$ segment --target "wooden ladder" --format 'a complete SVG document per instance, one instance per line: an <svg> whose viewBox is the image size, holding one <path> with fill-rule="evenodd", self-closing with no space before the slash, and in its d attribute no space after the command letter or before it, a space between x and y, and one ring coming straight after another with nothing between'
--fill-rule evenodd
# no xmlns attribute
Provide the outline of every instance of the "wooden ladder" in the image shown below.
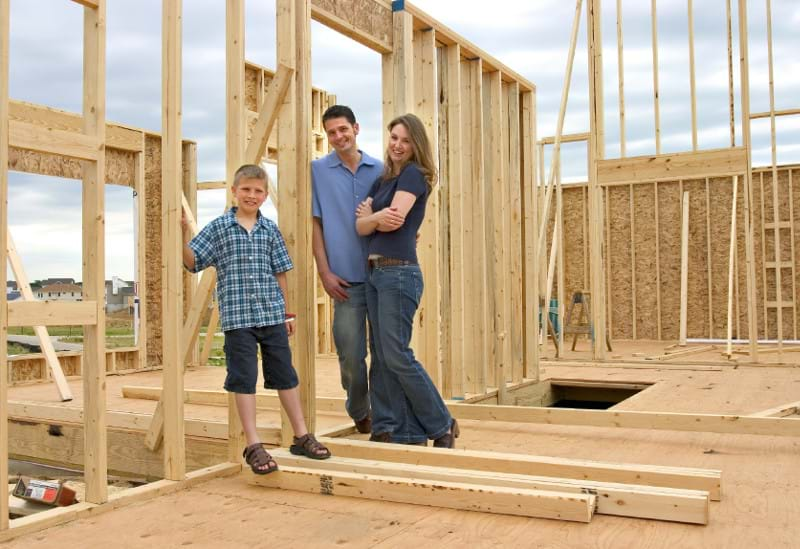
<svg viewBox="0 0 800 549"><path fill-rule="evenodd" d="M565 335L574 334L571 350L574 351L576 346L579 335L587 335L593 338L593 327L591 322L590 299L590 292L585 290L574 293L572 299L570 307L567 313L564 325L562 327ZM573 312L576 306L580 306L578 320L577 324L572 324L572 320ZM606 332L606 343L608 351L612 351L610 335Z"/></svg>

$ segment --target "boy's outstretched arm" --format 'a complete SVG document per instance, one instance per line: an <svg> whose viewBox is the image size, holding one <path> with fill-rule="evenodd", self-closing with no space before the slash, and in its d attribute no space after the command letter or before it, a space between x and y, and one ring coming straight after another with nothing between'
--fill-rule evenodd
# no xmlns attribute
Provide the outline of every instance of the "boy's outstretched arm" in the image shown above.
<svg viewBox="0 0 800 549"><path fill-rule="evenodd" d="M191 229L187 219L182 214L181 222L183 241L182 255L183 259L183 263L186 268L193 271L195 267L195 255L193 250L188 245L192 238L193 237Z"/></svg>
<svg viewBox="0 0 800 549"><path fill-rule="evenodd" d="M284 300L286 307L286 311L289 311L287 278L286 273L284 272L275 274L275 277L280 289L283 294ZM285 322L287 330L289 336L293 335L295 330L295 325L294 318L290 319L287 316L287 321Z"/></svg>

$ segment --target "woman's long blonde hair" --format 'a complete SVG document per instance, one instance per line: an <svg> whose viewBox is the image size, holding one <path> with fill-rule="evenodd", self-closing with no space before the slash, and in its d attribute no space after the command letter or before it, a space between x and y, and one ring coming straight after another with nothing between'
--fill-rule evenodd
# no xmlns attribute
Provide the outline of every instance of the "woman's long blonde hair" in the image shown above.
<svg viewBox="0 0 800 549"><path fill-rule="evenodd" d="M396 125L401 124L405 127L409 134L412 147L412 156L410 161L418 165L426 180L429 190L436 184L437 175L431 145L422 122L416 115L408 113L397 117L388 124L388 129L390 133ZM384 180L391 178L403 167L398 165L396 173L395 166L391 158L387 147L384 166Z"/></svg>

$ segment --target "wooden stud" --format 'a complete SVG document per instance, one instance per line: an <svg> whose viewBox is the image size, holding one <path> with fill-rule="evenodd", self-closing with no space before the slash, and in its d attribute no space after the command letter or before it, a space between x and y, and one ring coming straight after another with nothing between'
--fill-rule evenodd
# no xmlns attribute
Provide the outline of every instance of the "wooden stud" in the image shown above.
<svg viewBox="0 0 800 549"><path fill-rule="evenodd" d="M637 339L637 301L636 278L636 244L635 201L632 183L629 187L629 196L630 236L630 246L631 268L631 286L632 320L632 335L633 339Z"/></svg>
<svg viewBox="0 0 800 549"><path fill-rule="evenodd" d="M72 401L72 393L66 380L54 349L53 344L46 327L39 325L33 325L34 332L38 339L40 348L57 388L61 401ZM35 300L28 278L10 232L7 232L7 257L19 290L23 299L27 301Z"/></svg>
<svg viewBox="0 0 800 549"><path fill-rule="evenodd" d="M691 122L692 144L692 150L697 151L698 147L697 124L697 103L696 94L695 71L694 31L693 4L693 0L687 0L688 4L688 29L689 51L690 90L691 104Z"/></svg>
<svg viewBox="0 0 800 549"><path fill-rule="evenodd" d="M461 449L445 451L435 448L390 444L377 445L365 441L325 438L324 442L336 457L378 460L387 462L524 475L531 475L564 479L580 479L593 481L641 485L656 487L689 489L708 492L711 500L721 500L721 472L716 470L606 462L512 453L489 452Z"/></svg>
<svg viewBox="0 0 800 549"><path fill-rule="evenodd" d="M689 192L685 190L682 194L682 214L681 247L681 277L680 294L679 345L686 346L687 334L688 296L688 273L689 221Z"/></svg>
<svg viewBox="0 0 800 549"><path fill-rule="evenodd" d="M769 339L769 314L767 302L768 298L767 291L766 243L766 202L764 188L764 173L760 171L758 175L759 181L759 196L760 218L759 229L761 240L761 246L762 260L761 265L762 287L764 294L762 305L763 309L764 337Z"/></svg>
<svg viewBox="0 0 800 549"><path fill-rule="evenodd" d="M105 292L105 146L105 128L106 30L106 3L100 1L96 9L84 8L83 103L84 133L100 145L95 162L85 162L83 166L83 198L82 203L83 225L83 301L94 303L95 313L94 323L83 326L84 340L82 369L85 437L84 441L86 492L86 502L103 504L107 499L107 460L106 413L105 316L104 298Z"/></svg>
<svg viewBox="0 0 800 549"><path fill-rule="evenodd" d="M164 434L164 478L177 481L185 479L186 470L185 441L184 433L183 380L185 350L181 336L183 321L183 271L181 250L183 241L180 225L182 206L181 200L182 190L180 183L182 171L181 128L181 80L182 6L179 2L164 2L162 20L162 293L162 345L164 394L163 398Z"/></svg>
<svg viewBox="0 0 800 549"><path fill-rule="evenodd" d="M9 236L8 231L8 172L9 150L9 26L10 13L9 0L0 0L0 242L7 242ZM4 487L8 485L8 428L8 411L7 402L8 398L9 366L7 348L7 296L4 290L0 295L0 349L4 350L0 354L0 423L3 427L0 431L0 486ZM7 497L0 497L0 535L9 528L9 502ZM7 283L7 250L5 246L0 246L0 279Z"/></svg>
<svg viewBox="0 0 800 549"><path fill-rule="evenodd" d="M147 330L147 285L146 250L147 240L145 228L146 224L146 211L145 152L137 152L134 158L134 170L135 222L135 234L136 248L135 273L136 295L139 301L138 306L138 324L137 333L138 337L136 343L138 350L138 368L147 368L147 349L148 343ZM144 150L144 132L141 136L142 151Z"/></svg>
<svg viewBox="0 0 800 549"><path fill-rule="evenodd" d="M441 294L441 277L439 261L439 235L441 230L439 220L439 195L442 186L438 183L430 192L427 201L425 216L420 231L420 237L417 245L419 260L425 283L425 287L414 322L414 331L417 343L415 353L438 389L442 388L442 377L440 323L450 323L449 315L442 315L440 298ZM414 31L413 38L413 81L414 87L411 93L413 109L408 112L415 112L424 124L431 145L434 150L434 158L438 168L438 129L437 108L438 104L436 39L434 30ZM403 99L398 97L397 104L403 103Z"/></svg>
<svg viewBox="0 0 800 549"><path fill-rule="evenodd" d="M245 162L244 153L247 130L245 120L245 91L244 87L245 77L244 42L245 37L244 24L244 0L231 0L226 3L226 174L226 204L231 205L233 200L230 188L233 182L235 171ZM245 438L235 401L234 394L228 396L228 422L229 426L228 443L228 460L235 463L241 463L241 452L245 444ZM280 13L280 5L276 8Z"/></svg>
<svg viewBox="0 0 800 549"><path fill-rule="evenodd" d="M746 270L748 330L751 360L758 363L758 330L756 316L757 303L755 277L755 255L753 242L752 185L751 136L750 128L749 63L746 0L739 0L739 36L742 119L742 144L746 151L747 163L744 180L744 208L746 264Z"/></svg>
<svg viewBox="0 0 800 549"><path fill-rule="evenodd" d="M509 318L511 337L509 342L511 353L511 378L514 383L522 382L524 375L524 367L523 320L524 316L523 287L523 203L520 142L521 136L521 111L520 88L518 83L510 83L508 87L508 116L509 138L508 179L510 187L510 237L511 245L509 278L510 282L509 304L511 309Z"/></svg>
<svg viewBox="0 0 800 549"><path fill-rule="evenodd" d="M606 354L606 291L603 273L602 229L603 225L603 199L598 180L598 163L605 155L602 62L602 44L600 18L600 0L587 0L587 26L589 65L590 126L589 157L589 190L590 262L591 281L590 288L592 299L592 322L594 333L593 358L597 360L604 359Z"/></svg>
<svg viewBox="0 0 800 549"><path fill-rule="evenodd" d="M278 169L281 230L294 263L294 269L287 274L288 288L287 305L298 313L292 351L294 364L299 377L301 406L309 431L314 432L316 421L315 398L316 390L314 362L315 356L313 341L314 334L315 280L311 247L311 229L309 205L311 200L310 162L312 158L311 103L310 30L310 1L277 0L278 62L294 69L294 77L280 112L278 124ZM287 416L282 413L282 433L284 442L290 442L292 433Z"/></svg>
<svg viewBox="0 0 800 549"><path fill-rule="evenodd" d="M211 350L212 350L215 334L219 324L219 311L218 306L213 306L212 309L210 318L207 326L207 330L201 352L200 361L200 365L208 365Z"/></svg>
<svg viewBox="0 0 800 549"><path fill-rule="evenodd" d="M484 111L490 108L483 101L483 68L481 59L469 60L469 99L465 104L471 104L469 125L471 133L469 167L471 186L470 190L473 200L471 199L473 236L473 287L476 292L473 309L475 350L473 371L474 379L467 378L465 390L477 393L485 393L489 375L489 340L491 328L489 312L489 287L487 283L488 250L486 246L486 235L490 226L487 219L487 208L492 204L486 202L484 179L486 170L484 154Z"/></svg>
<svg viewBox="0 0 800 549"><path fill-rule="evenodd" d="M712 207L709 178L705 178L705 188L706 206L705 210L706 230L707 271L706 275L707 277L708 323L709 325L708 338L715 338L714 329L713 287L713 268L712 245L711 220L710 213Z"/></svg>
<svg viewBox="0 0 800 549"><path fill-rule="evenodd" d="M98 302L90 300L76 302L58 301L16 301L8 304L8 326L18 327L25 326L77 326L82 325L95 326L99 323L98 312Z"/></svg>
<svg viewBox="0 0 800 549"><path fill-rule="evenodd" d="M10 144L15 147L45 153L92 161L98 160L100 144L95 137L80 133L48 128L25 122L11 120L9 126Z"/></svg>
<svg viewBox="0 0 800 549"><path fill-rule="evenodd" d="M770 111L751 113L749 117L752 120L757 119L770 118L773 116L778 117L787 116L800 115L800 109L796 108L794 109L774 110Z"/></svg>
<svg viewBox="0 0 800 549"><path fill-rule="evenodd" d="M197 207L197 144L187 141L182 143L182 173L181 198L182 210L190 212L192 217L196 219ZM195 301L197 275L182 269L183 290L182 313L182 322L186 323L192 305ZM185 355L183 365L195 365L199 364L199 350L195 340L183 347Z"/></svg>
<svg viewBox="0 0 800 549"><path fill-rule="evenodd" d="M657 19L656 0L651 0L651 23L653 71L654 107L655 131L656 154L661 154L661 144L659 86L658 48L657 27Z"/></svg>
<svg viewBox="0 0 800 549"><path fill-rule="evenodd" d="M538 187L536 179L537 167L537 157L534 145L536 141L536 91L522 93L522 159L523 167L522 174L524 237L523 255L524 259L523 271L524 309L523 326L525 355L523 377L538 382L540 378L538 333L539 329L539 287L536 281L540 269L535 255L538 225Z"/></svg>
<svg viewBox="0 0 800 549"><path fill-rule="evenodd" d="M409 479L389 476L309 469L286 466L273 474L263 475L248 474L248 482L254 485L328 495L335 495L421 505L531 517L567 520L588 523L593 515L596 495L588 494L575 494L518 488L508 488L433 480Z"/></svg>
<svg viewBox="0 0 800 549"><path fill-rule="evenodd" d="M447 149L449 179L447 183L449 210L450 242L449 268L450 274L450 314L452 319L450 364L444 365L449 374L443 381L443 398L464 397L464 380L466 357L469 338L465 318L465 288L473 288L466 284L467 270L465 244L471 236L466 227L465 203L470 199L464 193L466 179L463 175L465 144L462 140L463 117L462 112L462 79L460 46L456 44L444 48L447 81L442 83L445 93L447 121Z"/></svg>
<svg viewBox="0 0 800 549"><path fill-rule="evenodd" d="M795 258L796 258L795 239L795 222L794 213L792 168L788 169L788 192L790 236L792 265L791 270L792 293L793 299L793 339L798 339L797 303L797 292Z"/></svg>
<svg viewBox="0 0 800 549"><path fill-rule="evenodd" d="M726 353L728 357L732 356L733 322L734 282L737 242L737 230L736 226L738 217L737 208L738 182L738 176L733 176L733 194L731 210L731 221L729 255L728 288L727 323L727 336Z"/></svg>
<svg viewBox="0 0 800 549"><path fill-rule="evenodd" d="M616 21L617 29L617 44L618 66L618 85L619 107L620 139L620 156L625 158L626 154L625 119L624 84L623 43L622 1L623 0L616 0L616 11L617 17Z"/></svg>
<svg viewBox="0 0 800 549"><path fill-rule="evenodd" d="M736 128L735 117L734 81L733 66L733 50L732 29L731 0L726 0L726 18L727 40L728 83L729 122L730 134L730 146L734 148L736 144L735 135Z"/></svg>
<svg viewBox="0 0 800 549"><path fill-rule="evenodd" d="M775 108L774 73L772 27L772 21L771 0L766 0L766 15L768 58L770 115L771 172L772 176L772 197L774 232L774 238L773 243L776 266L774 270L776 293L776 299L779 303L783 301L782 272L781 260L782 262L781 232L779 226L781 219L779 195L779 185L777 166L777 154ZM776 311L777 344L779 356L783 349L783 309L779 307ZM794 311L795 296L793 295L791 300Z"/></svg>

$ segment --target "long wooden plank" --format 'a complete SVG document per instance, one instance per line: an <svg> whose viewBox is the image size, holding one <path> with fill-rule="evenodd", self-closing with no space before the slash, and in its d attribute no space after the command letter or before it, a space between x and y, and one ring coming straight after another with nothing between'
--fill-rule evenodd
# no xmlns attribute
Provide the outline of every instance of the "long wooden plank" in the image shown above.
<svg viewBox="0 0 800 549"><path fill-rule="evenodd" d="M767 409L756 413L750 414L751 417L765 417L780 418L800 414L800 401L798 401Z"/></svg>
<svg viewBox="0 0 800 549"><path fill-rule="evenodd" d="M383 475L402 478L461 483L573 493L587 493L596 495L596 513L601 514L701 524L708 523L709 499L707 492L599 482L582 479L559 479L548 477L503 473L385 462L377 460L348 458L337 456L323 462L311 462L307 459L293 455L285 449L277 449L270 452L281 466L301 467L318 470L329 470L374 475Z"/></svg>
<svg viewBox="0 0 800 549"><path fill-rule="evenodd" d="M525 352L523 376L538 382L540 377L538 336L539 330L539 285L535 282L539 270L535 254L538 235L538 187L536 179L537 161L534 145L536 141L536 97L535 92L522 93L522 159L523 217L524 223L523 274L524 315L523 320L524 348Z"/></svg>
<svg viewBox="0 0 800 549"><path fill-rule="evenodd" d="M185 404L214 405L220 406L227 405L227 392L219 390L184 389L184 400ZM163 389L159 387L131 386L123 386L121 391L124 398L129 398L151 400L159 400ZM316 397L316 406L320 412L345 412L345 397ZM260 409L280 409L280 403L277 394L256 393L256 407Z"/></svg>
<svg viewBox="0 0 800 549"><path fill-rule="evenodd" d="M716 501L721 498L721 472L716 470L606 462L542 456L457 449L453 450L391 444L376 444L357 440L324 438L324 442L334 455L338 457L379 460L389 462L526 475L587 480L605 482L707 491L711 499Z"/></svg>
<svg viewBox="0 0 800 549"><path fill-rule="evenodd" d="M287 94L294 70L281 63L276 74L270 83L269 90L260 107L258 117L249 142L246 149L244 157L248 162L259 164L264 154L282 104Z"/></svg>
<svg viewBox="0 0 800 549"><path fill-rule="evenodd" d="M67 383L52 342L45 326L32 326L39 341L39 346L51 373L62 401L72 401L72 393ZM7 257L22 297L25 301L31 301L35 299L26 273L12 237L9 231L7 238Z"/></svg>
<svg viewBox="0 0 800 549"><path fill-rule="evenodd" d="M458 419L465 419L561 425L577 425L602 427L684 431L795 437L800 436L800 420L780 418L755 418L746 416L732 415L600 410L590 410L559 408L496 406L452 403L448 405L452 416Z"/></svg>
<svg viewBox="0 0 800 549"><path fill-rule="evenodd" d="M8 122L9 116L9 88L8 84L9 68L9 27L10 13L9 0L0 0L0 244L8 240L8 180L9 134ZM4 350L0 354L0 423L3 427L0 431L0 488L8 485L8 428L7 401L9 377L9 368L7 348L7 296L4 290L0 295L0 349ZM9 528L9 503L7 497L0 497L0 537ZM0 279L7 281L7 250L5 246L0 246Z"/></svg>
<svg viewBox="0 0 800 549"><path fill-rule="evenodd" d="M286 241L289 253L294 263L294 269L287 274L288 289L287 304L297 315L292 351L294 363L300 382L299 390L302 409L309 431L314 432L316 417L315 403L316 383L314 371L314 320L316 279L311 250L311 225L310 221L311 185L309 166L312 158L311 135L311 59L310 0L295 1L278 0L276 4L277 12L277 61L294 69L294 78L280 113L278 132L278 180L280 228ZM291 430L288 420L284 415L284 441L291 441Z"/></svg>
<svg viewBox="0 0 800 549"><path fill-rule="evenodd" d="M351 0L338 0L334 2L318 0L311 0L311 17L315 20L367 47L379 53L387 54L392 52L391 28L392 12L390 3L378 1L370 2L355 2Z"/></svg>
<svg viewBox="0 0 800 549"><path fill-rule="evenodd" d="M68 424L81 425L85 419L85 414L80 408L60 406L36 402L18 401L12 401L8 403L9 417L22 421L33 421L52 422L58 424ZM107 427L135 431L145 431L153 421L154 414L133 412L107 411ZM189 418L185 418L184 423L186 436L213 438L223 440L228 439L226 422ZM263 441L270 444L278 444L280 440L280 435L276 427L261 427L258 432L265 437Z"/></svg>
<svg viewBox="0 0 800 549"><path fill-rule="evenodd" d="M686 346L687 335L688 305L689 241L689 192L685 190L682 194L681 255L680 274L681 272L680 293L679 345Z"/></svg>
<svg viewBox="0 0 800 549"><path fill-rule="evenodd" d="M10 145L18 148L59 155L86 160L98 160L100 143L96 137L74 132L65 131L36 125L31 123L13 120L9 122Z"/></svg>
<svg viewBox="0 0 800 549"><path fill-rule="evenodd" d="M97 302L92 300L74 302L60 301L17 301L8 303L8 326L61 326L96 325L98 321L98 311Z"/></svg>
<svg viewBox="0 0 800 549"><path fill-rule="evenodd" d="M162 348L164 396L163 401L164 429L164 470L166 479L178 481L185 478L186 468L185 443L184 437L183 378L185 350L182 346L183 308L183 272L181 251L183 244L180 226L182 188L181 183L182 166L181 133L181 89L182 7L180 2L164 2L162 14L162 251Z"/></svg>
<svg viewBox="0 0 800 549"><path fill-rule="evenodd" d="M593 494L575 494L519 488L510 488L433 480L409 479L389 476L309 469L297 467L283 467L278 471L268 475L245 474L252 485L329 495L333 495L402 503L521 516L565 520L589 523L593 515L596 498Z"/></svg>
<svg viewBox="0 0 800 549"><path fill-rule="evenodd" d="M84 341L82 373L84 412L84 441L86 493L85 498L89 503L104 503L107 499L107 483L108 455L106 427L106 400L105 311L105 148L102 144L94 162L85 162L83 168L83 188L82 213L83 301L91 304L96 312L94 319L83 326ZM101 1L96 9L84 8L83 103L83 133L98 143L105 144L106 46L106 2Z"/></svg>
<svg viewBox="0 0 800 549"><path fill-rule="evenodd" d="M47 106L14 100L9 101L9 114L10 120L28 123L45 128L50 128L65 132L70 135L83 132L83 120L81 115L57 109ZM106 122L105 143L107 148L112 148L135 152L143 152L143 144L142 140L143 130L125 126L111 122Z"/></svg>
<svg viewBox="0 0 800 549"><path fill-rule="evenodd" d="M718 177L728 175L741 175L747 168L747 161L744 147L731 148L630 157L602 160L598 162L598 182L602 185L628 184L686 178L695 179L706 177Z"/></svg>

